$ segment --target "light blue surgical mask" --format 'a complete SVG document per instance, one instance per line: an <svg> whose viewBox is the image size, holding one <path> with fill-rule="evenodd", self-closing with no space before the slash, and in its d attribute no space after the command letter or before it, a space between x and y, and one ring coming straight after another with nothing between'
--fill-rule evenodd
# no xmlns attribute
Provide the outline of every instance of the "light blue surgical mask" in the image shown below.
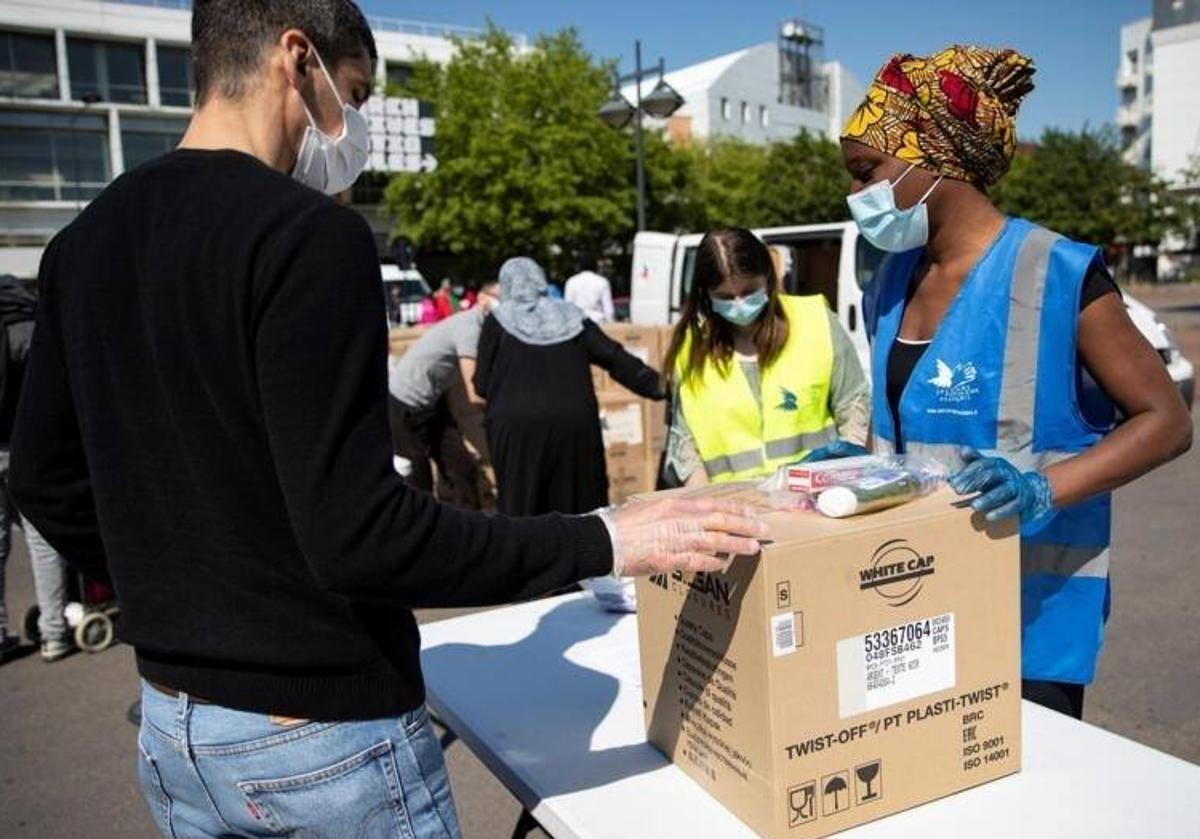
<svg viewBox="0 0 1200 839"><path fill-rule="evenodd" d="M913 207L906 209L897 209L894 188L916 167L914 163L893 183L889 180L883 180L848 196L847 201L851 214L864 238L877 248L889 252L902 252L926 245L928 239L928 215L926 201L935 188L942 180L941 175Z"/></svg>
<svg viewBox="0 0 1200 839"><path fill-rule="evenodd" d="M745 326L755 322L759 317L769 301L769 297L766 289L761 289L745 297L729 299L724 299L710 296L710 300L715 313L729 322L739 326Z"/></svg>

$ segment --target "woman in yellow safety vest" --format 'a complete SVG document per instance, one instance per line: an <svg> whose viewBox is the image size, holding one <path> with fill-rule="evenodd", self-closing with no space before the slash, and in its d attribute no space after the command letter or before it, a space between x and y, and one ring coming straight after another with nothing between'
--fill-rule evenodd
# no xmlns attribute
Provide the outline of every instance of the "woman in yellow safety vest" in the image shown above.
<svg viewBox="0 0 1200 839"><path fill-rule="evenodd" d="M675 396L665 467L671 478L689 485L763 477L787 462L862 451L868 432L870 404L868 385L850 339L821 295L805 296L783 295L768 247L748 229L730 228L710 231L700 243L695 260L694 282L681 320L674 331L665 367L672 380Z"/></svg>

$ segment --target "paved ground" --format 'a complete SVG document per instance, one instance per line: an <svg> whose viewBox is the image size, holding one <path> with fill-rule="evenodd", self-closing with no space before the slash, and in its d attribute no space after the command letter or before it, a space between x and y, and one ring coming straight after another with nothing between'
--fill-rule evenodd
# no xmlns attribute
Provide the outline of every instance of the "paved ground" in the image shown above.
<svg viewBox="0 0 1200 839"><path fill-rule="evenodd" d="M1088 695L1088 721L1200 764L1200 576L1196 562L1200 530L1196 500L1200 479L1200 450L1120 493L1117 500L1113 617L1098 681ZM137 687L129 649L120 647L96 656L79 655L49 667L33 656L0 667L0 837L127 839L156 835L135 789L133 768L134 728L124 719ZM502 839L510 835L520 807L459 742L446 751L465 833L469 839ZM1162 313L1193 360L1200 363L1200 287L1140 290L1136 294ZM8 568L8 606L19 617L34 600L23 542L19 537ZM431 613L421 616L427 620L445 616Z"/></svg>

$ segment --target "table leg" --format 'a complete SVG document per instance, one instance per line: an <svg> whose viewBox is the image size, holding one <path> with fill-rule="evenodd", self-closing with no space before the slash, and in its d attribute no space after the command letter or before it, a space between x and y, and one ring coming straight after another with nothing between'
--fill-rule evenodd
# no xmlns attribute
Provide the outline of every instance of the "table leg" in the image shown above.
<svg viewBox="0 0 1200 839"><path fill-rule="evenodd" d="M435 726L435 728L440 728L443 732L439 739L441 749L445 752L452 744L458 740L457 736L444 722L430 710L429 715L431 721Z"/></svg>
<svg viewBox="0 0 1200 839"><path fill-rule="evenodd" d="M540 825L527 809L523 809L512 834L512 839L524 839L532 832L540 828Z"/></svg>

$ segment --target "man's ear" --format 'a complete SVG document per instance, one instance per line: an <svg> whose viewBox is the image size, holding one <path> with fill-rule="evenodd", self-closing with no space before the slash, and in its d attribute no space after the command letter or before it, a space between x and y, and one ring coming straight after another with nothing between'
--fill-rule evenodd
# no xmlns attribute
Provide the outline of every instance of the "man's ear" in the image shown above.
<svg viewBox="0 0 1200 839"><path fill-rule="evenodd" d="M306 81L309 75L309 67L313 54L311 42L303 32L297 29L290 29L282 33L278 42L285 55L284 70L290 84L297 89Z"/></svg>

